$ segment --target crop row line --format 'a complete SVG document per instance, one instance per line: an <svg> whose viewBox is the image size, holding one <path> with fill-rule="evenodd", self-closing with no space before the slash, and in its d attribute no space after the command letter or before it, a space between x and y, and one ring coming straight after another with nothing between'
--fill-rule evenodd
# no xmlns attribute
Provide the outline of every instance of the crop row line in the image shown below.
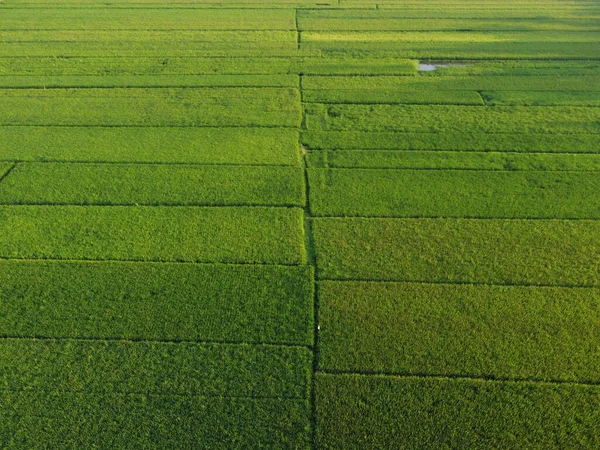
<svg viewBox="0 0 600 450"><path fill-rule="evenodd" d="M521 155L525 156L534 154L537 155L577 155L596 155L600 154L599 151L581 152L567 152L529 151L525 152L513 150L451 150L453 149L445 150L395 149L383 148L353 148L349 149L329 148L310 148L307 144L303 144L304 148L308 150L309 153L330 152L334 153L339 152L348 152L371 151L375 152L379 151L392 152L412 152L416 153L423 152L456 153L468 154L477 153L493 154L500 153L505 153L513 155ZM482 170L480 169L471 169L466 168L462 169L454 169L457 170ZM386 169L379 167L367 167L370 169ZM437 170L434 168L430 169L423 169L426 170ZM9 160L9 162L16 161L14 160ZM485 169L489 170L493 169Z"/></svg>
<svg viewBox="0 0 600 450"><path fill-rule="evenodd" d="M369 171L373 170L380 171L408 172L417 171L439 171L448 172L452 171L461 172L516 172L539 173L562 173L566 174L573 173L594 173L599 171L599 169L591 169L587 170L583 169L573 170L548 169L544 170L532 169L517 169L489 168L484 169L480 168L460 168L452 167L448 168L442 167L434 167L430 168L422 167L409 168L405 167L360 167L338 166L329 162L326 167L322 167L315 165L309 169L315 170L354 171L352 170ZM469 153L467 152L453 151L453 153ZM544 153L548 155L557 155L557 153ZM577 155L591 155L587 153L581 153ZM291 167L289 166L280 166L283 167ZM596 156L596 153L591 154Z"/></svg>
<svg viewBox="0 0 600 450"><path fill-rule="evenodd" d="M60 262L83 263L91 262L94 263L143 263L166 264L183 264L206 265L239 266L256 266L279 267L302 267L306 264L283 263L249 262L238 261L232 262L223 262L207 260L184 261L180 260L144 259L129 259L107 258L102 259L98 258L81 258L77 259L71 258L47 257L32 258L28 257L0 256L0 261L16 261L39 262ZM75 204L75 207L80 206Z"/></svg>
<svg viewBox="0 0 600 450"><path fill-rule="evenodd" d="M276 208L295 209L304 207L300 203L296 204L248 203L211 203L189 202L170 203L128 202L94 202L94 201L75 203L71 202L63 202L57 201L53 202L47 201L33 202L22 201L6 202L0 201L0 206L64 206L87 207L147 207L151 208L158 207L165 208L188 207L215 208L233 208L237 207L244 208ZM0 179L1 183L6 176Z"/></svg>
<svg viewBox="0 0 600 450"><path fill-rule="evenodd" d="M466 374L445 374L423 373L401 373L374 371L361 371L357 372L351 371L329 370L319 370L316 374L339 375L353 375L370 377L375 376L389 377L410 379L419 378L451 379L456 380L486 381L502 383L534 383L539 384L562 385L567 384L571 385L600 386L600 381L580 381L553 379L517 378L510 378L487 376L474 376Z"/></svg>
<svg viewBox="0 0 600 450"><path fill-rule="evenodd" d="M4 174L0 175L0 185L5 178L14 170L17 165L15 162Z"/></svg>
<svg viewBox="0 0 600 450"><path fill-rule="evenodd" d="M299 130L298 126L278 125L263 125L259 126L255 125L230 125L226 126L204 125L191 125L187 126L179 125L168 126L162 125L111 125L107 124L95 125L76 125L54 124L38 124L34 125L14 124L4 124L0 123L0 128L6 127L15 128L45 128L49 127L58 128L108 128L131 129L139 129L162 128L172 129L176 128L183 129L192 129L196 128L209 129L274 129L278 130L280 129ZM593 135L597 133L589 133Z"/></svg>
<svg viewBox="0 0 600 450"><path fill-rule="evenodd" d="M322 282L337 282L341 283L350 282L373 283L385 283L398 284L402 283L430 285L465 286L482 286L515 287L550 288L571 288L594 289L599 289L600 285L582 284L572 284L560 283L556 284L544 283L507 283L491 282L469 281L447 281L425 280L403 279L385 279L363 278L340 278L318 277L318 270L315 275L315 283L319 284Z"/></svg>
<svg viewBox="0 0 600 450"><path fill-rule="evenodd" d="M0 387L0 392L7 392L15 394L32 393L57 394L71 394L94 395L116 395L133 396L138 395L142 396L171 397L191 397L208 398L260 400L265 399L290 400L305 400L305 397L284 396L252 395L235 395L213 394L208 393L196 394L193 391L184 393L178 392L169 392L162 391L158 392L150 391L105 391L75 390L61 389L57 390L37 389L20 389ZM33 416L28 414L27 417Z"/></svg>
<svg viewBox="0 0 600 450"><path fill-rule="evenodd" d="M413 215L398 216L394 215L382 216L372 215L342 215L313 214L311 218L316 219L326 218L329 219L338 219L342 220L347 219L372 219L376 220L383 219L435 219L445 219L489 221L495 221L499 220L504 221L583 221L599 221L600 219L596 218L588 218L552 217L548 218L534 217L492 217L470 216L453 216L447 215L439 216L429 215L431 216L421 215L417 216Z"/></svg>
<svg viewBox="0 0 600 450"><path fill-rule="evenodd" d="M227 346L281 347L294 348L304 348L313 349L310 345L287 343L280 343L253 341L215 340L198 340L176 339L155 339L116 337L99 337L45 336L40 335L32 336L20 336L0 335L0 344L4 341L52 341L89 342L119 342L142 343L186 344L212 345Z"/></svg>
<svg viewBox="0 0 600 450"><path fill-rule="evenodd" d="M141 161L126 161L102 160L63 160L53 159L33 160L13 159L5 160L0 158L0 163L4 162L15 163L15 165L39 164L44 164L48 163L55 164L61 164L104 165L108 166L113 165L138 165L161 166L208 167L246 167L250 168L257 167L280 168L300 168L295 164L274 164L258 163L254 164L248 163L239 164L231 163L204 163L182 162Z"/></svg>

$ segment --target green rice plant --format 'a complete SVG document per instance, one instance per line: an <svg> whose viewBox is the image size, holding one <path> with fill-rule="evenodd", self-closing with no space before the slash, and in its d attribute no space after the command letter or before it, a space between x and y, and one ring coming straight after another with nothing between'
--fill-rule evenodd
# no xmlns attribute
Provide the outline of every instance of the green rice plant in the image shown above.
<svg viewBox="0 0 600 450"><path fill-rule="evenodd" d="M322 151L311 151L307 156L308 165L312 168L377 168L400 169L454 169L487 170L544 171L585 171L596 172L600 171L600 154L550 153L480 152L397 150L324 150Z"/></svg>
<svg viewBox="0 0 600 450"><path fill-rule="evenodd" d="M325 131L305 131L301 133L302 144L309 149L378 150L417 150L440 151L493 152L500 151L517 153L542 152L552 153L565 152L580 154L595 154L600 153L600 134L574 134L512 133L492 134L462 129L457 131L431 132L389 132Z"/></svg>
<svg viewBox="0 0 600 450"><path fill-rule="evenodd" d="M9 57L13 56L30 57L132 57L140 56L160 58L164 61L165 57L174 57L287 57L316 56L321 53L319 49L298 49L296 42L279 43L275 42L201 42L194 44L183 42L134 42L130 43L120 41L108 42L84 41L80 42L51 42L47 43L33 42L19 42L0 45L0 57Z"/></svg>
<svg viewBox="0 0 600 450"><path fill-rule="evenodd" d="M537 107L509 106L482 107L466 106L426 105L334 105L311 104L306 106L306 126L309 131L397 131L422 133L461 132L468 129L470 133L505 133L596 134L600 133L600 109L581 107Z"/></svg>
<svg viewBox="0 0 600 450"><path fill-rule="evenodd" d="M311 213L316 216L424 217L524 218L600 219L600 196L596 195L600 190L600 176L594 172L504 171L444 170L345 169L309 169Z"/></svg>
<svg viewBox="0 0 600 450"><path fill-rule="evenodd" d="M242 342L300 345L311 345L313 337L313 298L312 269L305 267L174 264L102 262L0 261L0 314L3 318L0 324L0 336L60 338L98 338L143 340Z"/></svg>
<svg viewBox="0 0 600 450"><path fill-rule="evenodd" d="M31 163L18 164L0 185L0 203L7 204L155 205L242 205L305 206L304 174L302 168L269 166L205 166L140 164Z"/></svg>
<svg viewBox="0 0 600 450"><path fill-rule="evenodd" d="M0 429L0 440L7 449L43 450L49 448L73 449L90 448L105 448L122 449L136 447L147 449L162 449L183 450L193 448L238 448L242 447L284 449L309 448L311 443L310 403L303 399L271 398L256 398L162 394L93 392L89 393L74 392L2 391L0 401L4 407L0 413L3 425Z"/></svg>
<svg viewBox="0 0 600 450"><path fill-rule="evenodd" d="M378 57L394 56L398 57L440 60L454 60L477 59L485 60L502 59L584 59L599 60L600 42L568 42L554 41L534 42L524 41L492 42L405 42L383 41L379 42L343 41L318 41L302 42L301 49L307 50L320 50L326 55L330 53L337 55L344 54L350 56L362 54ZM46 54L43 49L36 48L28 49L24 45L22 50L12 51L12 53L25 55L29 54L34 55Z"/></svg>
<svg viewBox="0 0 600 450"><path fill-rule="evenodd" d="M298 50L298 55L285 58L243 55L238 57L121 57L22 57L0 58L0 82L4 87L16 82L10 75L29 75L33 77L64 77L102 75L102 77L90 78L89 83L108 83L120 80L131 83L131 78L119 78L125 75L152 75L158 80L182 83L201 82L207 85L228 85L235 81L236 85L255 84L262 80L267 80L269 85L282 78L277 74L293 74L294 87L298 85L297 74L374 74L415 75L417 71L416 61L394 57L380 58L356 57L340 57L320 58L319 55L309 56ZM134 78L149 83L153 78ZM204 77L192 77L192 75L211 75ZM233 78L226 75L246 75ZM49 78L48 81L58 82L56 78ZM247 75L264 75L259 78ZM176 77L165 77L169 75L179 75ZM107 76L108 81L101 81ZM36 83L43 83L43 78Z"/></svg>
<svg viewBox="0 0 600 450"><path fill-rule="evenodd" d="M463 3L427 5L422 2L415 4L400 3L392 4L380 1L377 9L357 9L359 3L351 2L351 8L347 2L346 9L333 9L329 8L321 10L300 10L298 16L300 24L319 20L332 19L351 21L351 19L373 20L406 19L417 19L425 24L427 20L469 19L502 20L510 23L509 19L528 19L542 22L546 20L555 19L558 27L561 21L568 19L581 19L592 20L600 17L600 10L596 5L592 4L567 5L563 2L558 4L527 2L521 5L513 4L508 7L504 5L487 6L479 4L469 4Z"/></svg>
<svg viewBox="0 0 600 450"><path fill-rule="evenodd" d="M414 219L364 218L315 218L312 227L316 246L318 279L348 280L412 281L431 282L576 286L600 286L600 220L518 220L486 219Z"/></svg>
<svg viewBox="0 0 600 450"><path fill-rule="evenodd" d="M400 91L372 90L346 90L342 89L330 90L303 90L303 100L308 103L343 104L438 104L461 105L483 105L484 102L480 94L474 91L441 91L429 89L407 90Z"/></svg>
<svg viewBox="0 0 600 450"><path fill-rule="evenodd" d="M0 206L0 257L23 259L82 259L105 260L168 261L284 264L304 264L306 260L304 242L303 211L298 208L240 207L166 207L30 206Z"/></svg>
<svg viewBox="0 0 600 450"><path fill-rule="evenodd" d="M220 43L235 42L242 44L251 42L290 43L297 45L297 32L293 30L175 30L95 30L92 36L86 29L64 30L33 30L29 29L5 30L0 30L0 42L8 44L28 42L32 43L65 42L102 42L108 45L112 43L127 42L131 44L142 42L149 44L163 43L167 41L172 44L187 43L191 46L206 42Z"/></svg>
<svg viewBox="0 0 600 450"><path fill-rule="evenodd" d="M296 89L261 88L212 88L208 89L80 89L54 89L50 90L6 89L1 92L0 125L48 125L111 126L270 126L275 125L293 127L299 126L301 121L300 95Z"/></svg>
<svg viewBox="0 0 600 450"><path fill-rule="evenodd" d="M218 164L262 164L299 166L298 134L296 130L281 128L217 128L113 127L47 127L28 126L24 127L0 127L0 137L1 159L27 161L86 161L143 162Z"/></svg>
<svg viewBox="0 0 600 450"><path fill-rule="evenodd" d="M116 75L98 76L88 75L62 76L16 75L14 76L0 76L0 87L5 88L87 88L92 87L115 88L138 88L149 87L162 88L179 87L194 88L217 87L284 87L293 88L298 86L298 78L294 75L228 75L224 76L218 75Z"/></svg>
<svg viewBox="0 0 600 450"><path fill-rule="evenodd" d="M317 416L317 442L322 449L407 448L429 449L452 448L486 449L497 448L518 450L524 448L539 450L574 448L595 448L600 446L600 438L597 432L600 422L597 406L600 401L600 387L574 384L524 383L460 379L317 374L316 380Z"/></svg>
<svg viewBox="0 0 600 450"><path fill-rule="evenodd" d="M560 91L518 91L486 91L481 94L487 105L514 105L537 106L591 106L596 107L600 106L600 92L594 91L587 92L583 91L578 92Z"/></svg>
<svg viewBox="0 0 600 450"><path fill-rule="evenodd" d="M461 76L457 75L447 76L432 76L421 74L415 77L397 76L379 76L375 77L347 76L309 76L303 77L302 84L304 90L351 90L364 91L369 90L377 92L384 91L392 93L397 91L410 92L417 90L427 92L432 91L442 94L447 91L518 91L523 92L530 91L591 91L596 93L600 91L600 75L545 75L533 76L503 75L499 73L494 75Z"/></svg>
<svg viewBox="0 0 600 450"><path fill-rule="evenodd" d="M0 29L7 30L229 30L295 30L294 10L289 9L240 9L236 10L215 8L209 9L171 8L162 9L159 13L151 8L67 8L53 7L51 3L48 7L32 9L24 8L2 8L2 21ZM18 4L13 0L12 4Z"/></svg>
<svg viewBox="0 0 600 450"><path fill-rule="evenodd" d="M284 346L179 342L158 342L106 340L3 339L0 345L1 384L3 389L35 391L129 393L216 396L304 398L310 379L311 354L307 348Z"/></svg>
<svg viewBox="0 0 600 450"><path fill-rule="evenodd" d="M302 32L302 43L314 42L327 43L343 43L350 46L356 43L366 44L371 43L383 43L387 45L391 43L416 43L420 44L429 43L476 43L481 44L527 42L532 44L543 42L593 43L598 41L598 33L594 31L560 31L555 29L546 31L488 31L484 32L468 31L401 31L308 31Z"/></svg>
<svg viewBox="0 0 600 450"><path fill-rule="evenodd" d="M423 31L458 31L467 29L473 31L600 31L597 20L578 17L569 19L565 18L548 17L512 18L502 19L487 17L465 19L461 18L402 18L402 13L390 14L391 10L363 11L363 17L344 17L355 10L339 10L336 17L332 17L329 11L301 11L302 15L299 19L299 26L302 31ZM304 17L308 13L317 13Z"/></svg>
<svg viewBox="0 0 600 450"><path fill-rule="evenodd" d="M525 379L597 383L600 379L600 349L594 343L600 339L600 289L541 287L358 282L326 281L319 284L319 364L320 370L369 373L460 375L501 379Z"/></svg>

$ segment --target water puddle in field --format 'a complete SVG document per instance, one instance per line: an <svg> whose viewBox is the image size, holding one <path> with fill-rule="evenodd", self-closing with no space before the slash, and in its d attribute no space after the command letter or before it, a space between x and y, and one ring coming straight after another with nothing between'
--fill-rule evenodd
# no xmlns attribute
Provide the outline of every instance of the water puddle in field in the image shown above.
<svg viewBox="0 0 600 450"><path fill-rule="evenodd" d="M471 65L466 63L460 62L438 62L430 61L428 62L419 62L418 67L418 71L425 71L423 72L434 71L439 68L452 67L463 67Z"/></svg>

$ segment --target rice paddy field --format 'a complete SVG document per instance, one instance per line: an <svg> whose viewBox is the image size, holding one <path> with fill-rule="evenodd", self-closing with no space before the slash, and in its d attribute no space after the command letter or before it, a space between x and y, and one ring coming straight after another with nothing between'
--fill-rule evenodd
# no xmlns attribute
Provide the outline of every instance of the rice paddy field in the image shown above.
<svg viewBox="0 0 600 450"><path fill-rule="evenodd" d="M162 449L600 450L600 1L591 0L123 0L0 0L0 448L13 450Z"/></svg>

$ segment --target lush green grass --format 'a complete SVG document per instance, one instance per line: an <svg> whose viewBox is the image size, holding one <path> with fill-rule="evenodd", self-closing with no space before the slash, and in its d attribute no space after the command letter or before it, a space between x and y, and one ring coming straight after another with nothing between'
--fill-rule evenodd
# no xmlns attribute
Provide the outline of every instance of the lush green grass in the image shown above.
<svg viewBox="0 0 600 450"><path fill-rule="evenodd" d="M333 104L341 103L358 104L438 104L461 105L483 105L484 101L479 93L472 91L436 91L428 89L424 89L405 91L363 90L347 90L340 89L336 90L303 90L303 98L305 102Z"/></svg>
<svg viewBox="0 0 600 450"><path fill-rule="evenodd" d="M600 176L594 172L504 171L422 170L365 169L311 169L309 173L311 214L318 216L430 217L530 218L600 219L600 196L596 195L600 190ZM0 184L0 200L2 190Z"/></svg>
<svg viewBox="0 0 600 450"><path fill-rule="evenodd" d="M227 79L226 75L241 75L256 74L273 76L277 74L350 74L374 74L415 75L418 67L415 61L396 57L382 58L354 57L337 57L322 58L318 56L301 56L306 52L298 51L298 55L285 58L267 57L265 55L232 57L163 57L74 57L22 57L0 58L0 75L62 76L91 75L113 76L122 75L195 75L201 74L217 76L220 80ZM168 80L183 82L181 77L173 77ZM102 83L102 78L94 78L95 82ZM6 80L13 80L10 78L0 78Z"/></svg>
<svg viewBox="0 0 600 450"><path fill-rule="evenodd" d="M18 42L0 45L0 57L8 57L12 55L34 57L60 56L65 57L134 57L138 56L155 57L162 57L166 54L176 57L193 57L197 56L230 57L234 56L241 57L254 56L289 57L307 55L315 55L319 53L319 49L307 49L303 52L299 51L295 42L282 43L265 41L217 42L200 42L193 45L183 42L149 42L137 41L130 43L120 41L108 42L85 41L59 42L46 43L34 42Z"/></svg>
<svg viewBox="0 0 600 450"><path fill-rule="evenodd" d="M486 91L481 94L487 105L519 105L542 106L560 106L564 105L581 106L600 106L600 92L591 92L544 91Z"/></svg>
<svg viewBox="0 0 600 450"><path fill-rule="evenodd" d="M416 150L447 150L471 152L476 151L490 152L495 151L517 152L521 153L532 152L542 152L595 153L600 153L600 134L577 134L512 133L492 134L467 130L458 130L447 132L399 132L395 131L377 132L335 131L304 131L301 135L303 145L311 149Z"/></svg>
<svg viewBox="0 0 600 450"><path fill-rule="evenodd" d="M369 52L376 56L396 56L400 55L405 58L436 59L449 59L453 60L468 59L480 59L484 60L501 59L599 59L600 43L596 42L564 42L558 41L530 42L526 41L490 42L398 42L392 41L372 42L350 41L309 41L302 44L301 48L307 50L316 50L353 53ZM35 48L29 50L23 45L22 50L18 50L16 54L44 54L41 48L35 53Z"/></svg>
<svg viewBox="0 0 600 450"><path fill-rule="evenodd" d="M0 184L0 204L65 204L126 205L248 205L303 206L305 202L304 174L301 168L269 166L203 166L147 164L26 163L20 163Z"/></svg>
<svg viewBox="0 0 600 450"><path fill-rule="evenodd" d="M235 207L160 207L0 206L0 257L7 258L42 259L115 259L119 260L294 264L303 264L306 260L304 242L303 211L297 208Z"/></svg>
<svg viewBox="0 0 600 450"><path fill-rule="evenodd" d="M44 30L32 29L21 30L0 30L0 42L7 44L29 42L33 43L62 42L102 42L106 44L122 42L133 44L141 42L155 44L167 41L179 44L187 43L189 47L206 42L220 43L229 42L243 43L253 42L292 43L297 46L297 32L293 30L284 31L278 30L185 30L95 30L92 36L87 30Z"/></svg>
<svg viewBox="0 0 600 450"><path fill-rule="evenodd" d="M167 89L163 90L141 89L58 89L47 90L33 89L7 89L0 92L0 125L63 125L96 126L281 126L295 127L300 125L301 118L300 95L296 89L260 88L211 88L207 89Z"/></svg>
<svg viewBox="0 0 600 450"><path fill-rule="evenodd" d="M310 353L307 348L260 345L183 343L105 340L3 339L0 345L2 373L1 382L3 388L15 391L34 391L130 393L258 397L304 398L310 378Z"/></svg>
<svg viewBox="0 0 600 450"><path fill-rule="evenodd" d="M200 128L128 127L124 128L106 127L47 127L26 126L22 127L0 127L0 147L2 151L0 159L30 161L93 161L116 162L145 162L219 164L248 164L299 165L298 134L296 130L280 128Z"/></svg>
<svg viewBox="0 0 600 450"><path fill-rule="evenodd" d="M302 43L317 42L326 43L342 43L350 47L355 43L365 44L370 43L384 43L384 48L391 43L429 43L438 42L446 44L463 43L497 43L502 42L509 45L516 42L525 42L533 44L541 42L580 43L594 43L598 41L598 33L594 31L567 31L553 30L532 32L528 31L487 31L483 32L469 31L448 31L444 32L432 31L381 31L307 31L302 33Z"/></svg>
<svg viewBox="0 0 600 450"><path fill-rule="evenodd" d="M484 107L459 106L419 105L331 105L311 104L306 107L306 128L311 131L359 131L398 131L423 133L440 132L460 132L468 129L470 133L538 133L561 134L600 134L600 109L581 107L532 107L506 106Z"/></svg>
<svg viewBox="0 0 600 450"><path fill-rule="evenodd" d="M509 75L451 76L434 76L422 74L416 77L394 76L362 77L358 76L307 76L303 78L303 89L308 90L357 90L361 91L368 90L379 92L400 91L404 92L421 91L433 91L442 94L446 91L477 91L492 90L499 91L503 90L520 91L589 91L596 92L600 91L600 76L596 75L554 76L550 75L528 76Z"/></svg>
<svg viewBox="0 0 600 450"><path fill-rule="evenodd" d="M310 404L304 399L206 397L188 394L184 395L134 393L130 394L108 393L11 392L0 392L0 402L5 406L0 412L3 425L0 429L0 445L11 450L44 450L48 448L71 450L90 448L131 449L132 445L146 449L158 449L222 448L239 449L248 448L303 449L310 447Z"/></svg>
<svg viewBox="0 0 600 450"><path fill-rule="evenodd" d="M413 169L459 169L482 170L548 171L600 171L600 154L586 154L564 153L560 154L542 153L490 152L421 151L415 150L410 151L392 150L324 150L322 151L311 151L307 156L310 167L321 168L325 167L336 168L380 168Z"/></svg>
<svg viewBox="0 0 600 450"><path fill-rule="evenodd" d="M356 11L349 10L329 11L312 11L302 11L299 20L299 28L304 31L383 31L458 31L467 29L473 31L579 31L600 30L597 20L585 18L560 19L551 17L523 18L509 18L505 19L487 18L406 18L404 12L400 13L382 10L372 11L366 10L361 12L361 17L356 17ZM333 12L338 13L333 16Z"/></svg>
<svg viewBox="0 0 600 450"><path fill-rule="evenodd" d="M313 296L312 271L307 267L207 265L139 263L86 262L2 261L0 265L0 317L0 336L63 338L117 338L133 339L271 343L310 345L313 338L312 320Z"/></svg>
<svg viewBox="0 0 600 450"><path fill-rule="evenodd" d="M152 9L118 8L60 8L49 5L37 11L33 9L18 9L2 8L2 21L0 29L7 30L228 30L295 30L294 10L274 10L265 9L249 10L245 9L233 10L216 8L212 9L166 8L158 12ZM11 3L6 2L7 7Z"/></svg>
<svg viewBox="0 0 600 450"><path fill-rule="evenodd" d="M503 379L557 380L596 383L600 380L600 350L595 343L600 337L600 289L583 288L515 287L402 283L348 282L328 281L319 283L319 366L322 370L352 372L414 374L465 375Z"/></svg>
<svg viewBox="0 0 600 450"><path fill-rule="evenodd" d="M57 87L70 88L102 87L106 88L141 87L187 87L192 88L207 87L298 87L298 77L293 75L228 75L224 76L216 75L116 75L94 76L89 75L61 76L16 75L14 76L0 76L0 87L12 88L17 87L42 88L53 88Z"/></svg>
<svg viewBox="0 0 600 450"><path fill-rule="evenodd" d="M600 221L575 220L422 219L316 218L313 225L317 256L318 277L324 279L361 279L438 282L592 286L600 286Z"/></svg>
<svg viewBox="0 0 600 450"><path fill-rule="evenodd" d="M481 449L500 448L509 450L532 449L543 450L573 448L591 449L600 446L600 438L597 432L600 422L597 406L600 401L600 387L568 384L520 383L477 380L455 380L444 378L414 378L318 374L317 379L317 436L320 449L404 448L409 449Z"/></svg>

